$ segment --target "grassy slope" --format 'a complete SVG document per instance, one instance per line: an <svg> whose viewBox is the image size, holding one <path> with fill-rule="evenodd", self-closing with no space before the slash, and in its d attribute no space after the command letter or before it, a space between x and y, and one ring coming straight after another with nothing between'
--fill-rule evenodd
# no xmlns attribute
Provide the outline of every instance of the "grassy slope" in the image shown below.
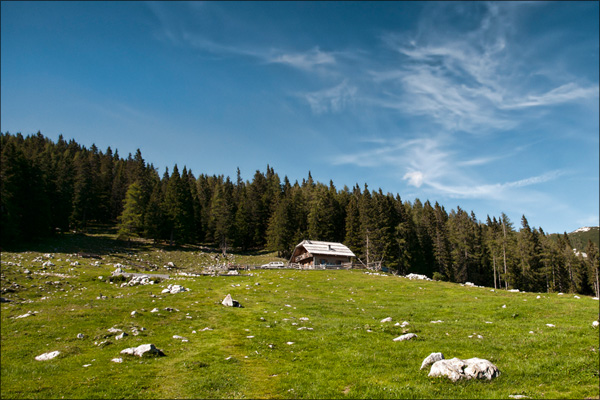
<svg viewBox="0 0 600 400"><path fill-rule="evenodd" d="M56 266L44 271L33 259L43 253L31 252L2 252L3 289L15 282L26 288L3 296L34 302L1 304L1 398L275 398L506 398L513 393L537 398L599 398L599 332L590 325L598 316L598 301L582 296L579 300L570 295L515 293L436 282L412 281L401 278L368 275L360 271L254 271L252 276L179 278L153 285L122 288L98 280L98 275L108 277L116 261L126 265L162 265L170 260L189 271L205 261L197 249L171 252L145 244L125 249L108 237L70 239L101 241L103 248L102 266L91 267L92 259L79 259L82 265L73 268L65 261L75 246L63 241L51 244ZM490 382L457 382L427 377L427 371L419 371L423 358L439 350L448 358L486 357L500 368L501 376ZM168 357L145 359L126 358L121 365L110 362L123 348L154 342ZM133 326L147 328L141 334L118 341L103 337L112 325L127 330ZM191 290L185 293L161 295L159 291L169 283L180 283ZM245 308L225 308L219 303L229 292ZM53 361L37 362L33 357L56 349L63 353ZM25 267L33 272L69 274L66 278L33 274L31 280L24 276ZM406 342L392 342L405 331L417 333L418 339ZM238 259L260 263L273 259L272 254ZM40 311L35 317L11 319L28 311ZM113 343L101 348L93 343L107 339ZM411 324L406 329L392 324L406 320ZM173 335L186 336L189 342L172 339ZM378 322L389 315L393 323ZM5 262L20 262L21 266L10 266ZM129 314L135 309L140 314L134 318ZM101 292L108 300L96 300ZM77 333L84 333L85 339L76 339ZM484 339L467 337L479 333ZM304 325L314 330L296 330ZM164 311L169 306L180 311ZM156 306L160 313L149 313ZM445 321L434 325L431 320ZM199 331L208 326L212 331Z"/></svg>

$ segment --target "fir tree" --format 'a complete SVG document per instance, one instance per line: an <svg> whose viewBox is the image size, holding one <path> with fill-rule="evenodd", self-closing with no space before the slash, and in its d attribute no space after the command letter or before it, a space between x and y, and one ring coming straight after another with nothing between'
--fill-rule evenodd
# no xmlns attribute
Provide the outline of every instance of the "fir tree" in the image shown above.
<svg viewBox="0 0 600 400"><path fill-rule="evenodd" d="M123 213L119 216L118 234L119 238L126 238L130 241L130 238L139 236L143 230L143 218L144 210L143 197L141 185L137 182L133 182L129 187L126 193L123 209Z"/></svg>

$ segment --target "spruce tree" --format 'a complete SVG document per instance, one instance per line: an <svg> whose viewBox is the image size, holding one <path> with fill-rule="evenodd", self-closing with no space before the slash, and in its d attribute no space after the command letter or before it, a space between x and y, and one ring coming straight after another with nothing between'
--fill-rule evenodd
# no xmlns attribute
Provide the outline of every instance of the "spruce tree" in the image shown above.
<svg viewBox="0 0 600 400"><path fill-rule="evenodd" d="M588 242L585 248L588 273L589 283L593 290L596 297L599 297L600 293L600 282L599 278L600 274L600 256L598 248L592 241L588 239Z"/></svg>
<svg viewBox="0 0 600 400"><path fill-rule="evenodd" d="M129 187L126 193L122 214L119 216L118 233L118 237L122 239L127 238L129 241L131 237L138 237L143 231L143 219L144 209L142 187L138 182L134 182Z"/></svg>

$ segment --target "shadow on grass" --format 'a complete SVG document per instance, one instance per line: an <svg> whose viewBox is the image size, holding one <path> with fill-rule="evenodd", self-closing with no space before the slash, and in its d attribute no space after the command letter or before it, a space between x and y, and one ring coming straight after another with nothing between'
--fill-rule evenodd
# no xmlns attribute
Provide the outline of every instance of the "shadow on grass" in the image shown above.
<svg viewBox="0 0 600 400"><path fill-rule="evenodd" d="M109 255L123 258L123 254L129 254L147 251L178 252L201 252L221 255L222 251L218 248L199 244L177 244L171 245L166 241L160 241L156 242L152 239L134 238L127 240L119 239L117 235L117 228L113 226L100 224L87 227L85 231L57 233L49 237L35 238L27 242L16 243L2 247L1 251L20 252L28 251L44 253L58 252L63 253L76 253L85 257L99 257ZM235 254L252 256L269 254L269 250L257 249L237 252Z"/></svg>

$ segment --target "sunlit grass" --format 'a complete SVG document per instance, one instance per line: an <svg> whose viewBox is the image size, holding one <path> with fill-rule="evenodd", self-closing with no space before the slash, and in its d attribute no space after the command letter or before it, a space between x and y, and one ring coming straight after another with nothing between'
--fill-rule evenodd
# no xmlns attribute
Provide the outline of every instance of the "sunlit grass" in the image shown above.
<svg viewBox="0 0 600 400"><path fill-rule="evenodd" d="M179 277L154 285L127 287L106 283L117 262L130 267L157 265L156 272L172 274L161 266L172 260L181 271L197 271L208 250L155 248L151 243L125 249L109 237L101 238L101 266L91 266L95 260L72 257L73 242L59 242L36 252L2 252L3 290L16 282L22 287L2 295L15 301L2 304L1 351L1 398L236 398L505 398L516 393L534 398L599 398L599 335L590 323L598 318L598 301L585 296L527 293L511 293L441 282L410 281L399 277L367 275L362 271L251 271L252 275L211 277ZM428 371L419 371L422 360L432 352L442 351L447 358L486 358L498 366L502 375L489 382L456 382L426 376ZM151 342L164 351L167 357L140 359L125 356L122 365L111 362L124 348ZM41 262L31 261L47 252L54 252L53 266L41 270ZM180 284L191 290L176 294L160 294L169 283ZM58 358L43 362L34 361L35 356L55 349L62 352ZM244 308L226 308L219 303L229 292ZM106 331L113 326L131 334L119 342ZM416 333L419 338L406 342L396 342L392 339L406 332ZM274 255L242 256L258 264L273 260ZM29 311L40 311L33 317L12 319ZM147 328L135 337L130 330L133 326ZM73 268L65 259L77 260L82 264ZM112 342L102 348L93 343L106 340ZM173 339L173 334L187 337L189 342ZM70 277L38 275L44 273L65 274ZM392 317L393 322L379 323L385 317ZM393 324L409 321L405 328ZM77 333L84 333L84 339L76 339ZM79 239L93 242L93 236ZM166 306L180 311L165 311Z"/></svg>

